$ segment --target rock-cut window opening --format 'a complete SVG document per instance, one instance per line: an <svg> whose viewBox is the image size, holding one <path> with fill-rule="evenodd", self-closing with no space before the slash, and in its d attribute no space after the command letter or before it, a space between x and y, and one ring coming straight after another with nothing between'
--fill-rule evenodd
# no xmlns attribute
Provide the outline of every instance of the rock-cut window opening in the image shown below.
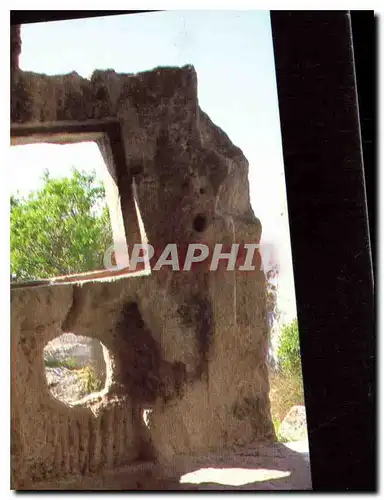
<svg viewBox="0 0 384 500"><path fill-rule="evenodd" d="M124 226L119 199L119 192L113 165L107 165L98 143L106 138L102 132L86 134L47 131L37 134L32 130L22 128L12 132L11 149L12 172L11 183L11 281L16 283L46 279L59 279L74 278L79 275L79 279L97 279L96 273L108 274L110 270L105 268L105 254L110 247L115 248L111 263L122 269L129 268L129 259ZM32 192L34 200L30 198ZM38 229L36 221L40 224Z"/></svg>
<svg viewBox="0 0 384 500"><path fill-rule="evenodd" d="M99 392L104 389L106 384L107 368L106 360L108 356L106 348L101 342L94 338L82 336L78 336L72 333L65 333L46 344L44 350L44 359L45 373L48 387L52 395L57 399L66 404L73 403L82 399L86 396L90 394Z"/></svg>

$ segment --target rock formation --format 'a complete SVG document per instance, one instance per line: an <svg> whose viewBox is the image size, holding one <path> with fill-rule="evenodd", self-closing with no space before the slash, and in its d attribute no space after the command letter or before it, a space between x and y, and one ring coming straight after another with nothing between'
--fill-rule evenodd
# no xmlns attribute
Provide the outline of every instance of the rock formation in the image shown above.
<svg viewBox="0 0 384 500"><path fill-rule="evenodd" d="M44 350L44 358L45 370L48 386L53 396L64 402L73 402L83 398L88 394L96 391L95 387L100 383L100 385L105 385L106 372L106 366L104 353L106 350L97 339L89 337L83 337L72 334L64 334L47 344Z"/></svg>
<svg viewBox="0 0 384 500"><path fill-rule="evenodd" d="M267 365L268 333L265 298L265 276L258 268L253 272L209 270L203 266L195 271L172 271L169 266L148 275L135 274L85 283L64 281L26 287L13 287L11 297L12 347L12 464L14 488L32 487L35 481L70 475L85 475L140 459L166 460L176 453L191 453L243 445L259 439L275 440L270 413ZM73 140L64 134L66 126L113 122L118 125L107 143L98 141L107 165L116 186L128 244L142 243L144 227L146 240L158 249L171 242L183 246L189 243L258 243L262 228L250 205L247 161L243 154L199 107L197 97L197 75L192 65L181 68L159 68L136 75L118 74L113 71L95 71L89 81L76 74L53 76L13 70L11 104L12 135L26 127L32 136L62 127L61 143ZM43 350L47 343L64 332L95 337L107 347L109 354L106 387L98 397L84 400L71 409L50 396L44 374ZM152 409L150 431L144 424L142 414L145 409Z"/></svg>
<svg viewBox="0 0 384 500"><path fill-rule="evenodd" d="M279 436L281 440L288 441L299 441L304 440L308 438L305 407L301 405L296 405L292 407L283 420L279 428Z"/></svg>

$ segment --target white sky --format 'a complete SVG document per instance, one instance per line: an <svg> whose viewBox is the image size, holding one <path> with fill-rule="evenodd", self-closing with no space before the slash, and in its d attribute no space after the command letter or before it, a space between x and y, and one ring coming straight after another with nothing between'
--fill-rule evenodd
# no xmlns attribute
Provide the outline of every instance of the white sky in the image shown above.
<svg viewBox="0 0 384 500"><path fill-rule="evenodd" d="M250 164L249 173L251 202L255 213L263 224L263 241L276 244L281 269L279 301L287 320L296 315L281 139L270 17L268 11L173 11L22 25L22 52L20 58L20 69L52 75L75 72L87 78L97 69L111 69L123 73L134 73L151 69L157 66L181 66L193 63L198 75L198 95L200 107L226 132L233 143L242 149ZM66 175L73 166L84 170L102 168L102 160L95 144L84 143L64 146L38 145L13 147L11 151L12 169L10 179L11 193L19 189L23 194L38 187L42 171L47 167L54 177Z"/></svg>

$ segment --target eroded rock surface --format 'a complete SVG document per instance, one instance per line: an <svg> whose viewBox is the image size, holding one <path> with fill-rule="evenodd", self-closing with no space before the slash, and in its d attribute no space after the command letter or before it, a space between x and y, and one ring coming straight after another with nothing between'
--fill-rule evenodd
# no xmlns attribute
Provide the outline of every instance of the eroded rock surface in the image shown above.
<svg viewBox="0 0 384 500"><path fill-rule="evenodd" d="M54 477L76 476L99 470L108 470L139 459L156 459L162 463L181 453L198 453L248 444L258 439L275 440L270 413L267 361L268 341L265 295L265 276L259 268L252 272L209 270L203 266L191 272L172 271L169 266L148 276L138 275L107 281L12 288L12 446L13 488L24 487ZM49 76L17 70L13 72L11 113L13 125L40 125L58 121L66 123L106 118L116 120L120 131L109 144L99 143L112 178L117 185L128 245L142 243L144 228L147 241L157 249L163 249L169 242L184 247L189 243L216 244L259 243L262 226L254 214L249 201L248 163L242 152L199 107L197 97L197 75L192 65L181 68L159 68L136 75L118 74L113 71L95 71L89 81L76 74ZM108 350L106 388L99 397L87 399L70 409L55 401L49 393L44 374L43 351L46 344L65 331L97 338ZM145 426L142 416L145 409L151 409L151 429Z"/></svg>
<svg viewBox="0 0 384 500"><path fill-rule="evenodd" d="M175 456L167 465L149 462L134 464L99 475L60 481L56 484L44 483L38 486L44 489L54 488L64 490L170 490L174 491L185 490L222 490L268 491L279 490L311 490L311 475L308 454L308 444L301 446L299 451L293 449L297 442L284 444L278 443L270 444L259 442L239 449L223 450L194 456L184 454Z"/></svg>
<svg viewBox="0 0 384 500"><path fill-rule="evenodd" d="M51 341L44 349L44 359L46 364L63 363L70 360L75 368L79 368L100 363L101 365L104 360L104 356L102 346L99 342L89 337L79 336L72 333L66 333Z"/></svg>
<svg viewBox="0 0 384 500"><path fill-rule="evenodd" d="M48 387L52 395L59 400L65 403L71 403L79 400L86 396L88 393L85 386L84 381L80 373L76 370L70 370L67 368L60 367L54 368L46 368L45 369Z"/></svg>

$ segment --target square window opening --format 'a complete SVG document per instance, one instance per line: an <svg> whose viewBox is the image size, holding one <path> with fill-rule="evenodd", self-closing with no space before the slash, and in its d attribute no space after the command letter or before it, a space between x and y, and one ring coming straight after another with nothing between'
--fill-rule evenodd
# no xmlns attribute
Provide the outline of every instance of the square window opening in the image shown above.
<svg viewBox="0 0 384 500"><path fill-rule="evenodd" d="M130 271L127 240L120 200L116 161L122 161L122 146L99 126L90 121L80 127L60 124L32 126L13 126L11 132L11 234L11 282L13 286L23 286L106 279L148 273L148 265L139 273ZM135 196L134 203L142 242L146 241L144 228Z"/></svg>

